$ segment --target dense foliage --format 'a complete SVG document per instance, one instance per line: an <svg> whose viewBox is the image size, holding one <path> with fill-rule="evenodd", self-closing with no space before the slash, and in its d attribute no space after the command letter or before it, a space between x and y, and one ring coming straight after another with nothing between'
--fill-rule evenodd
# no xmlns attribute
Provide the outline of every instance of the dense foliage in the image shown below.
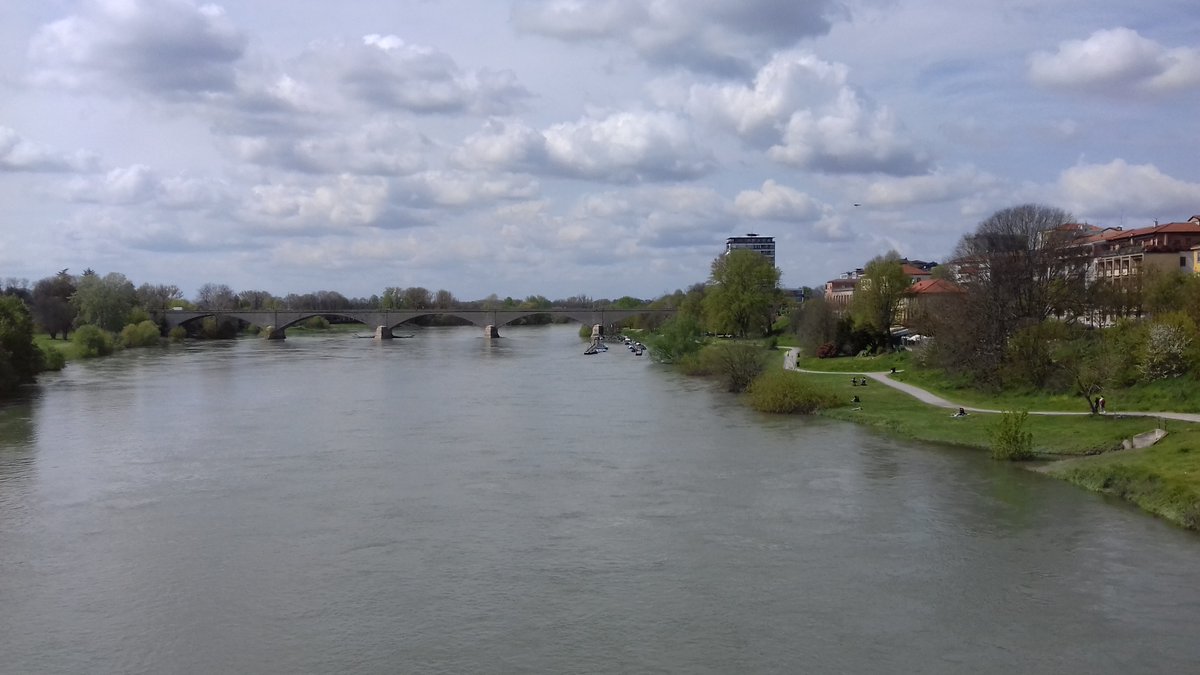
<svg viewBox="0 0 1200 675"><path fill-rule="evenodd" d="M795 413L808 414L839 405L840 401L830 393L813 386L810 381L798 373L782 370L770 370L756 378L751 384L747 392L747 400L752 407L761 412L789 414Z"/></svg>
<svg viewBox="0 0 1200 675"><path fill-rule="evenodd" d="M76 345L82 358L92 358L111 354L115 347L112 335L106 331L94 325L89 324L78 327L71 339L72 343Z"/></svg>
<svg viewBox="0 0 1200 675"><path fill-rule="evenodd" d="M43 369L44 361L43 352L33 343L33 322L31 314L23 301L15 296L1 296L0 301L0 396L10 394L21 385L34 382L37 374Z"/></svg>

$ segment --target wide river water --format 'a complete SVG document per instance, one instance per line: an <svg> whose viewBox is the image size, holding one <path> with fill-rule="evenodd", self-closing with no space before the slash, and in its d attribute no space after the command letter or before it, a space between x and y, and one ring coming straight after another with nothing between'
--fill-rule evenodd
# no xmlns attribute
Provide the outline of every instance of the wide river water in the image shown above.
<svg viewBox="0 0 1200 675"><path fill-rule="evenodd" d="M1200 538L1115 501L969 451L890 439L849 424L814 418L761 416L702 381L681 377L621 348L586 358L574 326L501 329L503 339L484 340L478 328L412 329L413 337L384 343L343 335L180 345L73 364L0 411L0 673L1200 673Z"/></svg>

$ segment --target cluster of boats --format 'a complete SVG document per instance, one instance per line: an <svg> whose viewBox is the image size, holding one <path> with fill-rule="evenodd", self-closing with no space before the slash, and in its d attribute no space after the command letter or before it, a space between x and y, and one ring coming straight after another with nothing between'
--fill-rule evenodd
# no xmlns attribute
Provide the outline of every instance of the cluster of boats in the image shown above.
<svg viewBox="0 0 1200 675"><path fill-rule="evenodd" d="M620 340L636 356L642 356L646 348L644 344L633 340L628 337L617 336L616 340ZM608 347L601 338L596 338L585 351L583 355L593 355L602 352L608 351Z"/></svg>

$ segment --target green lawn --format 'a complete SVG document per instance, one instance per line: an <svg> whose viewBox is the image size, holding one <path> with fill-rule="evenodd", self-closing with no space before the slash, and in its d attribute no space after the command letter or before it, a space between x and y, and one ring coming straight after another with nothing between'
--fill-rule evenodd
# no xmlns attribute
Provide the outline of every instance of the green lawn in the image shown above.
<svg viewBox="0 0 1200 675"><path fill-rule="evenodd" d="M912 366L908 351L872 357L845 357L829 359L803 358L799 360L799 368L855 374L887 371L896 366L898 372L891 376L896 380L914 385L932 392L946 399L967 406L1017 410L1088 412L1087 400L1076 394L1028 390L985 391L973 387L963 379L946 375L940 371L920 369ZM1139 384L1128 388L1108 390L1104 394L1109 412L1140 411L1200 412L1200 382L1188 377Z"/></svg>
<svg viewBox="0 0 1200 675"><path fill-rule="evenodd" d="M1118 496L1185 528L1200 530L1200 425L1110 414L1106 416L1029 416L1026 427L1032 434L1034 449L1045 459L1058 459L1036 469L1091 490ZM952 444L986 451L990 446L991 431L999 415L974 413L964 418L954 418L949 410L924 404L909 395L885 386L853 387L843 373L827 375L804 374L800 375L847 404L820 413L825 416L860 423L892 435L930 442ZM1169 434L1152 448L1135 451L1120 450L1122 440L1153 429L1161 423ZM1044 398L1012 396L990 399L978 394L968 401L985 407L1005 409L1004 401L1035 404L1039 409L1053 409ZM952 399L969 402L955 390L938 392ZM856 395L862 400L858 407L848 402Z"/></svg>
<svg viewBox="0 0 1200 675"><path fill-rule="evenodd" d="M1143 450L1114 452L1099 456L1078 458L1056 462L1040 470L1094 491L1117 496L1137 504L1144 509L1193 530L1200 530L1200 425L1168 423L1168 435L1156 445Z"/></svg>
<svg viewBox="0 0 1200 675"><path fill-rule="evenodd" d="M902 437L986 449L990 447L991 429L997 418L996 414L973 413L964 418L954 418L951 410L924 404L904 393L881 384L864 387L851 385L844 375L803 374L807 378L842 401L847 402L845 406L823 412L825 416L861 423ZM1039 454L1050 456L1093 454L1119 448L1122 440L1154 428L1156 421L1144 418L1125 418L1113 415L1057 417L1030 415L1026 428L1033 433L1034 448ZM856 395L861 398L861 406L850 405L849 400Z"/></svg>
<svg viewBox="0 0 1200 675"><path fill-rule="evenodd" d="M58 339L52 340L48 334L44 333L34 335L34 341L36 345L45 349L55 349L63 354L67 361L76 360L82 358L76 345L68 340Z"/></svg>

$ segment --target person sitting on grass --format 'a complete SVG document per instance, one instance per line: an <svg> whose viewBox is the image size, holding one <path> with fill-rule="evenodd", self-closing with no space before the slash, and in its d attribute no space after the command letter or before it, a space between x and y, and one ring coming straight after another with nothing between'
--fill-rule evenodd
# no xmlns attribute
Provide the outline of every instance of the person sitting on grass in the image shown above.
<svg viewBox="0 0 1200 675"><path fill-rule="evenodd" d="M957 412L952 416L956 418L964 417L968 416L968 414L963 407L960 407Z"/></svg>

